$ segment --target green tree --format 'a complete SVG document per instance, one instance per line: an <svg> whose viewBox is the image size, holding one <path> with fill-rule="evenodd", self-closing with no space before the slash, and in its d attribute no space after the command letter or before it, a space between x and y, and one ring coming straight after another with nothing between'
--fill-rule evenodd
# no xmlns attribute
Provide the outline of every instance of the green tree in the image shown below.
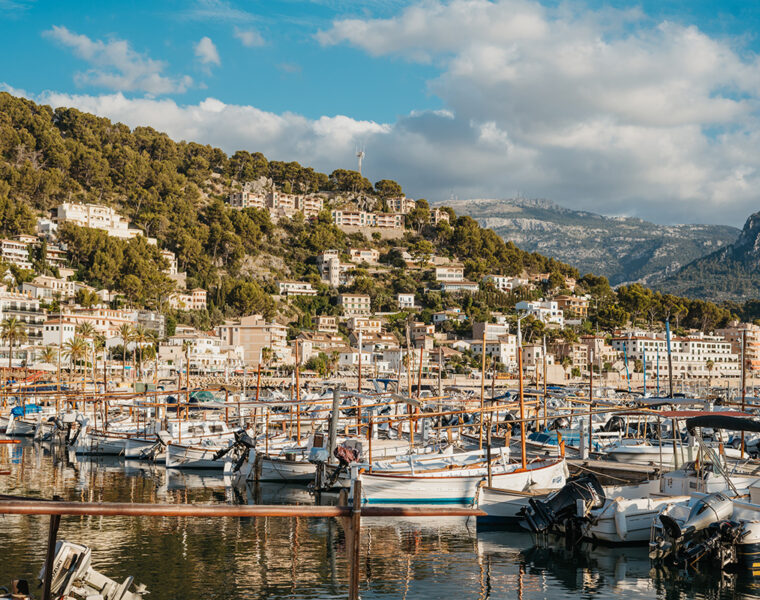
<svg viewBox="0 0 760 600"><path fill-rule="evenodd" d="M0 336L9 346L9 362L8 367L12 369L12 358L14 345L24 342L27 338L27 335L25 325L15 317L9 317L4 320L0 326Z"/></svg>

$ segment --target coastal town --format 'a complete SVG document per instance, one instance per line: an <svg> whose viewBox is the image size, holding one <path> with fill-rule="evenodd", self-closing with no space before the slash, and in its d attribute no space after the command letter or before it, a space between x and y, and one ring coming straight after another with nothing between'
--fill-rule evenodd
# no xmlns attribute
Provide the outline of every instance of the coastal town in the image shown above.
<svg viewBox="0 0 760 600"><path fill-rule="evenodd" d="M760 116L760 3L503 0L303 0L94 3L0 0L0 46L5 52L0 101L0 600L760 600L760 211L758 207Z"/></svg>
<svg viewBox="0 0 760 600"><path fill-rule="evenodd" d="M7 269L0 298L3 344L0 357L10 367L74 372L78 361L90 362L93 371L108 375L164 381L188 372L204 381L221 383L259 369L286 385L297 364L304 378L355 377L360 370L372 377L421 376L430 385L460 383L479 378L484 365L486 378L508 382L517 375L518 319L534 324L522 338L524 376L536 383L545 379L549 384L582 383L593 373L603 387L664 390L671 371L677 387L739 386L743 362L748 382L760 371L760 326L734 321L712 331L686 330L668 340L664 328L620 327L605 334L589 329L589 311L594 299L588 294L576 294L576 281L568 276L555 283L550 272L515 275L486 274L480 281L467 280L463 264L432 253L413 255L404 248L391 248L405 271L429 282L430 288L456 302L437 311L422 307L414 293L396 293L394 310L377 310L370 295L344 292L362 270L372 277L399 267L381 263L379 251L372 247L350 247L348 251L328 250L312 257L319 274L319 280L276 280L275 300L283 307L297 299L335 291L336 305L322 313L308 314L311 327L293 328L293 324L250 313L203 330L167 318L167 311L185 314L207 311L207 289L186 289L187 274L179 270L175 255L170 249L159 249L165 273L178 287L163 302L164 311L130 305L121 294L79 282L55 233L64 223L101 230L118 239L131 239L145 234L111 207L93 204L63 203L47 218L39 217L36 234L1 240L2 262L25 274L20 284ZM261 182L228 196L229 206L267 211L273 220L293 218L297 212L312 220L324 209L325 198L283 194ZM403 234L407 217L417 208L414 200L403 196L386 202L393 212L378 213L332 209L333 225L348 233L364 232L369 238ZM539 295L535 300L518 300L510 312L492 311L488 322L471 318L462 308L463 299L482 290ZM449 219L449 211L438 207L427 212L432 226ZM32 260L43 249L47 273L37 273Z"/></svg>

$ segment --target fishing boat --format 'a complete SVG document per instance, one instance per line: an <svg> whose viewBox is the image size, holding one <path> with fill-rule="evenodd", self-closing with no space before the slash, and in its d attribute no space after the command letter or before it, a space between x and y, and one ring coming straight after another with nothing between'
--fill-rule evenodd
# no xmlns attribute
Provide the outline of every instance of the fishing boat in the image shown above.
<svg viewBox="0 0 760 600"><path fill-rule="evenodd" d="M355 477L362 482L362 504L423 505L447 505L472 506L476 502L478 486L488 477L488 466L478 465L469 467L450 469L431 469L413 473L371 472L360 472ZM491 466L491 480L494 487L513 490L544 489L552 487L567 477L567 467L564 460L536 460L523 467L516 463L503 463L496 458Z"/></svg>

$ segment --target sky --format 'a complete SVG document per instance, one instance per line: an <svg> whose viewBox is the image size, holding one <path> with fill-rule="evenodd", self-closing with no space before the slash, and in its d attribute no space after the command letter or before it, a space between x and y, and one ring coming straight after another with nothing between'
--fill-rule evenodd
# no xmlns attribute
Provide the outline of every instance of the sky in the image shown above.
<svg viewBox="0 0 760 600"><path fill-rule="evenodd" d="M178 139L211 144L231 153L239 149L263 152L269 159L295 161L328 173L337 168L356 168L356 149L365 150L363 173L372 181L395 178L409 196L438 202L453 198L546 198L568 207L607 214L637 216L660 223L710 223L740 226L760 205L760 2L723 0L562 1L556 0L216 0L100 1L0 0L0 89L52 106L72 106L133 126L150 125Z"/></svg>

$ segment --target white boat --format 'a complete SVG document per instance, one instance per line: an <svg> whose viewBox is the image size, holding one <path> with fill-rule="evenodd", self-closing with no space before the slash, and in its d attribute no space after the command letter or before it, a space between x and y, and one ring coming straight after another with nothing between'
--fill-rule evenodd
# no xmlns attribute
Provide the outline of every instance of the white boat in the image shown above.
<svg viewBox="0 0 760 600"><path fill-rule="evenodd" d="M603 454L607 459L634 465L659 465L661 461L664 468L676 468L686 463L696 460L699 452L699 446L695 444L676 445L675 452L672 443L654 444L645 441L624 440L614 443L604 449ZM725 447L724 452L727 459L741 459L741 451L730 447Z"/></svg>
<svg viewBox="0 0 760 600"><path fill-rule="evenodd" d="M488 475L488 468L479 466L448 470L432 470L414 473L358 473L357 478L362 482L362 504L386 504L449 505L472 506L476 501L477 490L481 483ZM566 462L562 459L531 462L524 470L519 464L502 464L496 461L492 466L491 478L494 487L519 490L526 490L532 487L545 488L552 485L551 481L564 481L567 471Z"/></svg>
<svg viewBox="0 0 760 600"><path fill-rule="evenodd" d="M603 507L589 510L583 515L576 514L580 519L580 533L585 539L612 544L648 543L652 524L663 509L671 505L687 501L689 496L660 495L659 490L659 481L655 480L640 485L604 487L606 498Z"/></svg>

